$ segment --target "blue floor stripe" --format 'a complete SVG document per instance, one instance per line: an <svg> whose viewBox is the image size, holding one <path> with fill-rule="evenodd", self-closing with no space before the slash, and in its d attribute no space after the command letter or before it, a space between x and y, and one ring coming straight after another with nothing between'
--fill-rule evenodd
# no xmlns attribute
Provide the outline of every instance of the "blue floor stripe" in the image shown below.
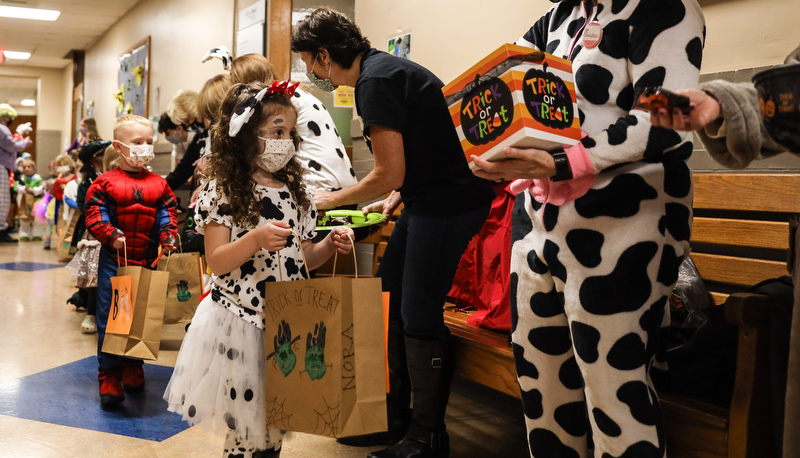
<svg viewBox="0 0 800 458"><path fill-rule="evenodd" d="M144 364L146 382L144 393L128 394L121 408L115 411L101 410L98 391L96 357L89 357L63 366L0 384L0 414L20 418L156 441L162 441L188 428L188 424L182 421L179 415L167 411L167 404L162 397L173 368Z"/></svg>
<svg viewBox="0 0 800 458"><path fill-rule="evenodd" d="M30 272L42 270L58 268L65 267L65 264L58 264L42 263L28 262L22 261L24 262L14 262L0 263L0 269L4 270L21 271Z"/></svg>

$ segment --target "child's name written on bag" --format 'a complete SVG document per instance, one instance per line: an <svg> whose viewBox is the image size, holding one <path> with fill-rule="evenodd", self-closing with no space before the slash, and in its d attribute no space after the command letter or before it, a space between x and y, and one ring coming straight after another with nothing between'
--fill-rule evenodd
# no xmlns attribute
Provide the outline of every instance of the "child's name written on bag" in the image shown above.
<svg viewBox="0 0 800 458"><path fill-rule="evenodd" d="M341 303L341 299L332 295L327 292L319 290L311 286L291 291L283 291L265 301L265 308L268 312L272 320L276 320L284 311L285 307L299 307L308 306L326 310L332 315L336 314Z"/></svg>

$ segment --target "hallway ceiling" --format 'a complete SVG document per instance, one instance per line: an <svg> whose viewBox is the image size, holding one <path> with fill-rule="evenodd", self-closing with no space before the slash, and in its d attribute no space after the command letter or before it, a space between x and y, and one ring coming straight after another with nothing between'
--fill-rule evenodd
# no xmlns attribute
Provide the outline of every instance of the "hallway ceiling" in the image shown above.
<svg viewBox="0 0 800 458"><path fill-rule="evenodd" d="M6 18L0 18L0 48L5 50L31 52L30 60L7 60L1 66L23 66L53 68L63 68L71 63L65 56L73 49L82 50L89 46L141 0L0 0L0 6L19 7L58 10L62 14L54 21L44 21Z"/></svg>

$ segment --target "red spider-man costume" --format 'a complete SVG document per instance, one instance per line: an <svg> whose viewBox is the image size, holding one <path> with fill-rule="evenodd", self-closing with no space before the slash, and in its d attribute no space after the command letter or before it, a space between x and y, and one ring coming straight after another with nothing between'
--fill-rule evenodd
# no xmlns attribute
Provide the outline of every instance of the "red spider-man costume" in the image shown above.
<svg viewBox="0 0 800 458"><path fill-rule="evenodd" d="M126 238L128 265L144 265L155 258L159 245L173 244L177 235L176 198L163 178L156 174L146 170L136 173L125 172L119 167L97 177L88 190L86 198L86 227L99 242L116 257L116 251L110 248L115 240L122 235Z"/></svg>

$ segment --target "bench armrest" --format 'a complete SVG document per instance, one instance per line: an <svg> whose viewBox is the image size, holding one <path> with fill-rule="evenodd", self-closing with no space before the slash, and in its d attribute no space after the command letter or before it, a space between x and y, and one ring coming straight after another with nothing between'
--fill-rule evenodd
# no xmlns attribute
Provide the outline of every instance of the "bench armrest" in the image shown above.
<svg viewBox="0 0 800 458"><path fill-rule="evenodd" d="M771 301L770 297L762 294L741 292L731 294L727 299L725 303L725 314L726 318L730 323L742 326L757 328L763 328L769 324Z"/></svg>

